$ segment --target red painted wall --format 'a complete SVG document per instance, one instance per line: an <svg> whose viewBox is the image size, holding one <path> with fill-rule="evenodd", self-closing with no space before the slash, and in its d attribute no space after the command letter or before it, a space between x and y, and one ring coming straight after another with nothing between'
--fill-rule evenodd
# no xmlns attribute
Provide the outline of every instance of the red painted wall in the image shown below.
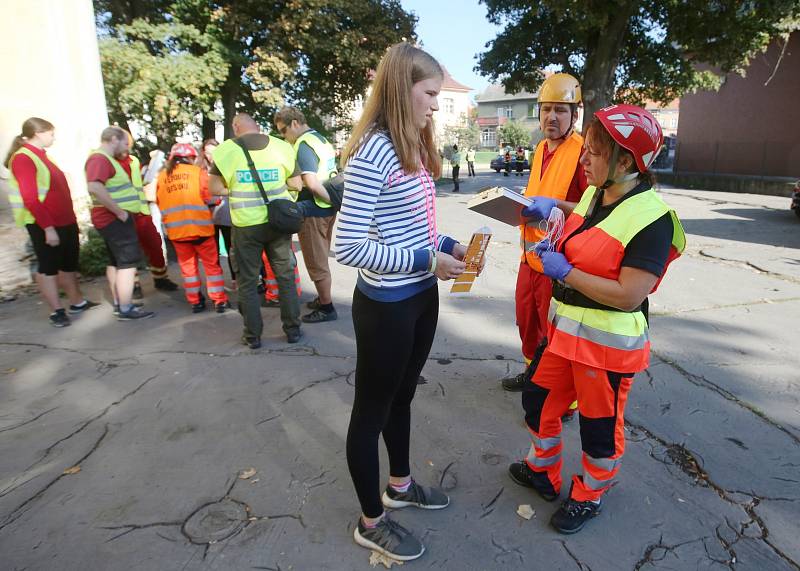
<svg viewBox="0 0 800 571"><path fill-rule="evenodd" d="M780 53L780 45L774 42L765 53L755 57L747 70L746 78L730 73L718 92L700 92L681 97L676 171L790 177L800 177L800 33L795 32L791 37L778 70L767 86L763 85L773 72Z"/></svg>

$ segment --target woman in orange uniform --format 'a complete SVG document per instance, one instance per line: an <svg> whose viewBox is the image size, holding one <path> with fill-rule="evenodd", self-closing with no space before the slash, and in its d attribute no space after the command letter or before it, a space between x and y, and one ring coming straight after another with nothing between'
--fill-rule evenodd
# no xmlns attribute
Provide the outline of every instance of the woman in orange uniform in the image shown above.
<svg viewBox="0 0 800 571"><path fill-rule="evenodd" d="M542 261L543 273L554 280L549 316L548 343L532 381L534 389L523 394L523 404L533 443L526 459L510 466L511 478L532 488L548 502L557 499L561 486L561 418L575 399L578 403L582 450L582 473L573 476L569 497L553 515L550 523L560 533L575 533L601 511L601 497L609 489L619 469L624 450L624 409L635 373L648 367L650 347L647 317L647 295L655 291L670 264L685 248L685 235L675 212L655 193L653 175L648 171L663 143L662 130L655 118L643 109L628 105L615 105L597 111L588 128L580 161L590 185L567 219L562 236L554 248L544 240L535 248Z"/></svg>
<svg viewBox="0 0 800 571"><path fill-rule="evenodd" d="M160 173L157 182L157 203L161 211L163 225L175 249L183 278L186 298L192 306L192 312L197 313L206 310L206 300L201 291L201 283L198 265L198 257L202 262L205 270L207 291L218 313L223 313L228 305L227 296L224 289L224 276L219 264L218 252L214 237L214 225L208 205L212 201L208 188L208 174L194 163L198 154L192 145L179 143L172 146L165 169Z"/></svg>

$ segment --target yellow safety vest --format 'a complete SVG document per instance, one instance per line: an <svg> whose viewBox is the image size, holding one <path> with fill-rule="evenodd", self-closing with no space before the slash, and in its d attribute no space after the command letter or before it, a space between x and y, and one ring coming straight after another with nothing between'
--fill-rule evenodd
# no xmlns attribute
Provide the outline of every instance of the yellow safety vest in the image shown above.
<svg viewBox="0 0 800 571"><path fill-rule="evenodd" d="M143 187L143 181L141 171L141 164L138 158L134 155L130 155L131 161L130 165L131 169L131 180L139 196L141 203L140 213L146 215L150 215L151 213L149 206Z"/></svg>
<svg viewBox="0 0 800 571"><path fill-rule="evenodd" d="M321 183L335 176L338 172L337 168L335 151L332 145L326 140L320 139L320 135L315 130L309 130L302 134L296 141L294 145L295 153L299 152L300 144L304 142L312 149L319 159L316 175ZM331 208L330 204L315 195L313 197L316 205L322 208Z"/></svg>
<svg viewBox="0 0 800 571"><path fill-rule="evenodd" d="M571 264L579 270L607 279L618 280L627 245L638 232L667 213L671 215L673 226L672 243L664 271L652 291L656 290L670 263L679 257L686 245L684 230L675 212L651 189L624 200L599 224L579 232L596 191L595 187L590 186L565 223L564 244L559 246ZM549 312L550 326L548 334L548 349L563 357L606 370L625 372L636 372L648 367L650 344L647 322L642 311L627 312L598 309L570 305L552 298Z"/></svg>
<svg viewBox="0 0 800 571"><path fill-rule="evenodd" d="M9 168L10 174L9 184L11 189L9 196L9 202L12 207L15 222L17 226L22 227L26 225L35 223L35 218L24 206L18 183L11 169ZM27 156L33 161L36 168L36 179L39 201L44 202L49 190L51 177L48 169L42 160L34 153L25 147L21 147L18 151L16 151L9 162L9 167L15 156L21 154Z"/></svg>
<svg viewBox="0 0 800 571"><path fill-rule="evenodd" d="M107 158L115 170L115 174L103 184L116 204L122 209L132 213L138 213L142 212L142 201L140 197L138 189L142 187L141 174L140 170L133 168L136 160L135 157L131 164L131 178L116 159L101 149L93 150L90 155L99 154ZM102 207L103 205L92 194L92 205Z"/></svg>
<svg viewBox="0 0 800 571"><path fill-rule="evenodd" d="M268 219L267 208L249 167L245 154L236 142L229 139L220 144L213 152L214 163L221 174L229 191L229 204L233 226L244 227L266 223ZM293 174L295 167L295 153L291 144L268 135L269 141L265 149L249 151L254 163L268 200L284 199L293 200L285 181Z"/></svg>

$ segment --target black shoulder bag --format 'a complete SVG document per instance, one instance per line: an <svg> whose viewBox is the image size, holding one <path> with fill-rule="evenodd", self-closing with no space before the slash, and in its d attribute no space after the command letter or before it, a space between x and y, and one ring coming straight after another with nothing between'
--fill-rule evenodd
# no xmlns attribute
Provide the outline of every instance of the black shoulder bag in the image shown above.
<svg viewBox="0 0 800 571"><path fill-rule="evenodd" d="M285 199L277 199L270 201L267 196L258 172L251 156L244 143L238 139L233 139L236 144L242 149L246 157L253 179L257 186L261 194L263 200L267 208L268 218L268 226L276 232L289 235L294 234L300 231L303 220L303 213L294 201Z"/></svg>

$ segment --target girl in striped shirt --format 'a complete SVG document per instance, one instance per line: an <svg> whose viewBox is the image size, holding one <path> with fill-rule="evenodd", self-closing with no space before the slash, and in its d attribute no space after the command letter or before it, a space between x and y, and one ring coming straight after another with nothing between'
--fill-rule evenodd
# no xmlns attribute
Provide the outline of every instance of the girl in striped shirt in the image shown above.
<svg viewBox="0 0 800 571"><path fill-rule="evenodd" d="M450 280L463 273L466 247L437 231L434 181L441 173L441 161L434 144L433 113L438 110L437 98L443 79L443 70L432 56L404 42L393 46L381 60L364 112L342 154L345 171L345 190L334 245L337 261L360 269L352 307L357 349L354 402L347 437L347 461L363 514L353 532L356 543L402 561L416 559L425 551L419 539L385 515L384 506L394 508L413 506L425 509L440 509L449 505L449 498L439 489L422 486L412 479L409 465L410 407L420 374L432 345L438 318L438 279ZM378 438L382 433L390 461L389 484L380 496Z"/></svg>

